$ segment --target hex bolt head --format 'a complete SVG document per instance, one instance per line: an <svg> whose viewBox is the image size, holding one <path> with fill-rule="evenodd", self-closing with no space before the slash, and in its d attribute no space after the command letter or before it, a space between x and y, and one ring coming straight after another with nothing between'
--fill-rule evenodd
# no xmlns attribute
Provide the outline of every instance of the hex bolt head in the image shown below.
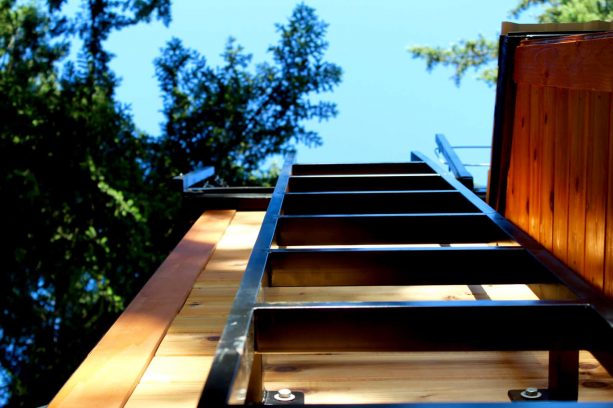
<svg viewBox="0 0 613 408"><path fill-rule="evenodd" d="M520 394L523 398L528 399L537 399L541 397L542 393L536 388L532 387L528 387L523 391Z"/></svg>
<svg viewBox="0 0 613 408"><path fill-rule="evenodd" d="M295 399L296 398L295 396L290 389L284 388L286 389L281 389L277 391L274 396L274 399L285 402L291 401Z"/></svg>

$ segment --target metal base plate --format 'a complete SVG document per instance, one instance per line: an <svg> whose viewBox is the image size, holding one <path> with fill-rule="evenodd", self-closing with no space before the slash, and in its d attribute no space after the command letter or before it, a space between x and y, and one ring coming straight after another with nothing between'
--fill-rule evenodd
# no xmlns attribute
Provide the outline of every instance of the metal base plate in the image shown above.
<svg viewBox="0 0 613 408"><path fill-rule="evenodd" d="M538 389L541 395L540 397L536 398L526 398L521 395L525 390L523 389L516 390L509 390L508 393L509 399L513 402L519 402L542 401L547 401L551 400L550 398L550 394L548 389Z"/></svg>

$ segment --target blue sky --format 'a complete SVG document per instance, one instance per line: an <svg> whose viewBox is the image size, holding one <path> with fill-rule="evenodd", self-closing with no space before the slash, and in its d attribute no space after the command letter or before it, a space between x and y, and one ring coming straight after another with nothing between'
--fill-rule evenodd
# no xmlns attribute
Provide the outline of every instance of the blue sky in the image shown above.
<svg viewBox="0 0 613 408"><path fill-rule="evenodd" d="M518 0L307 0L307 4L315 8L320 18L328 22L329 60L340 65L344 71L343 83L326 98L337 102L339 114L334 120L311 126L323 136L324 146L313 149L299 147L298 162L407 161L411 150L417 150L433 157L435 133L444 133L452 144L490 144L493 116L495 90L474 79L475 74L471 71L458 89L450 79L451 69L439 68L428 74L423 60L414 60L406 50L409 45L425 44L446 46L463 38L473 38L480 33L495 39L501 22L509 19L508 12ZM252 54L255 64L267 58L266 48L277 40L274 23L286 21L296 2L277 0L235 0L213 1L177 0L172 6L173 20L168 29L160 23L136 26L112 35L106 46L116 55L111 65L123 80L117 94L120 100L131 105L137 126L151 134L158 134L163 117L160 112L162 105L152 62L165 42L174 36L181 38L187 46L194 48L206 56L210 64L216 65L228 36L233 36ZM523 17L524 23L533 20L529 14Z"/></svg>

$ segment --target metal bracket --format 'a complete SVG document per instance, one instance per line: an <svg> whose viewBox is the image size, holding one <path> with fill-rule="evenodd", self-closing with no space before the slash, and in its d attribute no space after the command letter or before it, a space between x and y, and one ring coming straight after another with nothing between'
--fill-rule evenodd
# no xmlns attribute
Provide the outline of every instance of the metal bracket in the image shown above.
<svg viewBox="0 0 613 408"><path fill-rule="evenodd" d="M304 405L305 397L304 392L291 391L291 394L295 397L291 400L287 401L283 401L274 397L279 393L276 391L264 391L264 405L273 405L277 406L282 405Z"/></svg>

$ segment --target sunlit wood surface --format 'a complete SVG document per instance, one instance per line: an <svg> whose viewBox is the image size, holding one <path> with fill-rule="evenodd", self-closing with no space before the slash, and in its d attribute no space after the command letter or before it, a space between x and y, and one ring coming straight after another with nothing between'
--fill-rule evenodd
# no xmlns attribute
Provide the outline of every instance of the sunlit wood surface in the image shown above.
<svg viewBox="0 0 613 408"><path fill-rule="evenodd" d="M560 39L525 42L517 48L514 77L517 83L515 114L507 189L505 216L511 220L593 285L613 298L613 189L613 33L572 36Z"/></svg>
<svg viewBox="0 0 613 408"><path fill-rule="evenodd" d="M271 355L265 357L265 387L270 390L285 388L305 392L305 403L371 403L430 402L509 402L507 394L508 389L523 389L527 387L547 388L547 354L543 352L482 352L464 353L410 353L307 355ZM613 380L587 352L581 352L579 399L586 401L613 401Z"/></svg>
<svg viewBox="0 0 613 408"><path fill-rule="evenodd" d="M49 407L120 407L124 405L151 360L170 324L185 301L192 288L197 277L213 253L215 246L228 226L235 212L231 210L207 212L200 217L114 324L87 357L52 401Z"/></svg>
<svg viewBox="0 0 613 408"><path fill-rule="evenodd" d="M222 331L253 246L257 237L264 214L263 212L238 212L218 244L216 250L208 264L199 275L185 303L170 326L154 357L128 402L126 407L192 407L196 406L212 361L217 343Z"/></svg>
<svg viewBox="0 0 613 408"><path fill-rule="evenodd" d="M286 387L306 392L306 403L362 402L455 401L507 401L507 389L532 386L545 387L547 382L547 357L545 353L524 352L508 353L489 352L485 353L419 353L292 355L268 355L264 357L265 368L264 379L266 389L273 390ZM129 402L127 407L196 407L215 351L216 345L262 220L263 213L237 213L207 267L199 277L185 305L171 326L157 353ZM526 285L448 285L440 286L319 287L263 288L263 301L273 303L291 301L351 301L498 300L537 300L535 293ZM613 400L613 382L587 353L582 353L582 375L581 398L600 400Z"/></svg>
<svg viewBox="0 0 613 408"><path fill-rule="evenodd" d="M509 388L545 387L547 382L547 354L540 352L482 352L478 353L396 353L366 354L362 353L303 355L264 355L264 387L270 391L286 387L306 393L306 403L321 403L441 401L508 401L506 393ZM195 281L192 290L173 320L149 364L127 402L126 407L196 407L212 362L217 343L259 230L264 214L260 212L237 212L219 241L212 257ZM306 301L394 301L451 300L471 301L480 300L533 300L538 298L530 288L524 285L448 285L444 286L400 286L307 288L263 288L263 300L267 302ZM580 399L613 401L613 381L587 353L582 353ZM98 406L107 406L104 394L100 393ZM113 376L122 377L121 367ZM471 323L466 321L466 330L471 330ZM98 377L99 385L104 388L103 380ZM124 368L131 363L126 359Z"/></svg>

